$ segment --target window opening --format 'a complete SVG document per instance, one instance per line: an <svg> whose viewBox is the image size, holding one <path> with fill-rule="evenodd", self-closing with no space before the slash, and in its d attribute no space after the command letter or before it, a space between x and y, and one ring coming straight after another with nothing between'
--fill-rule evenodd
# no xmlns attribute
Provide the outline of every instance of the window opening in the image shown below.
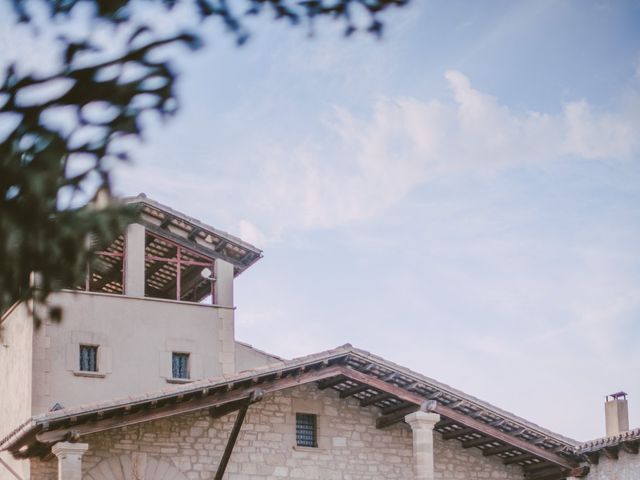
<svg viewBox="0 0 640 480"><path fill-rule="evenodd" d="M80 345L80 355L79 370L87 372L98 372L97 359L97 353L98 347L89 345Z"/></svg>
<svg viewBox="0 0 640 480"><path fill-rule="evenodd" d="M187 353L176 353L174 352L172 356L172 377L178 379L190 379L188 366L189 354Z"/></svg>
<svg viewBox="0 0 640 480"><path fill-rule="evenodd" d="M317 416L314 414L296 413L296 442L297 446L306 447L317 447Z"/></svg>

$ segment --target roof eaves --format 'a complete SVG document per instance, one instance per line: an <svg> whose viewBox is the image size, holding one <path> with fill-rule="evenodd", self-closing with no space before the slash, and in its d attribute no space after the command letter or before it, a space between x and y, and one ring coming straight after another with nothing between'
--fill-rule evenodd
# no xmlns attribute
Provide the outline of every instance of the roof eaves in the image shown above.
<svg viewBox="0 0 640 480"><path fill-rule="evenodd" d="M145 194L139 194L138 196L121 198L121 201L127 204L146 203L147 205L164 211L175 217L179 218L184 221L232 242L236 243L244 248L262 256L263 251L257 247L232 234L218 229L199 220L185 214L146 196Z"/></svg>
<svg viewBox="0 0 640 480"><path fill-rule="evenodd" d="M579 446L580 442L547 429L493 405L436 380L419 373L378 356L367 351L352 347L349 350L354 354L358 355L370 361L382 364L391 369L400 372L417 380L428 384L453 396L458 397L469 403L490 411L495 414L521 426L529 430L551 438L571 448L575 448Z"/></svg>
<svg viewBox="0 0 640 480"><path fill-rule="evenodd" d="M609 447L617 446L625 442L640 440L640 427L636 428L616 435L594 439L580 444L577 450L580 453L585 453L594 452Z"/></svg>

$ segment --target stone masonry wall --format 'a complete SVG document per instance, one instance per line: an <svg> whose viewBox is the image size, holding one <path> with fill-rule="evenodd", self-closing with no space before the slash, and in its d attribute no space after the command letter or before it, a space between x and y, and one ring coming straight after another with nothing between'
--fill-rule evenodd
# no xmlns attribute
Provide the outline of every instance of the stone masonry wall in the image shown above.
<svg viewBox="0 0 640 480"><path fill-rule="evenodd" d="M585 480L633 480L640 479L640 455L636 454L629 454L621 449L619 453L619 460L610 459L603 455L600 455L600 459L598 465L591 465L590 472Z"/></svg>
<svg viewBox="0 0 640 480"><path fill-rule="evenodd" d="M356 400L339 398L336 392L328 390L321 391L312 386L302 386L268 396L261 402L250 407L225 476L229 480L275 480L283 478L298 480L346 480L399 479L408 480L413 479L412 432L404 422L382 430L375 429L376 408L361 408ZM121 477L95 472L101 461L121 456L146 454L151 458L170 462L189 480L212 478L222 454L235 418L234 414L215 420L202 412L120 429L86 437L90 447L83 459L83 470L88 480L110 480ZM435 452L437 480L484 480L488 479L523 480L519 468L505 466L493 457L485 458L475 449L463 450L457 441L444 442L436 433ZM318 448L295 447L295 412L318 414ZM32 480L56 480L56 459L45 462L32 461Z"/></svg>

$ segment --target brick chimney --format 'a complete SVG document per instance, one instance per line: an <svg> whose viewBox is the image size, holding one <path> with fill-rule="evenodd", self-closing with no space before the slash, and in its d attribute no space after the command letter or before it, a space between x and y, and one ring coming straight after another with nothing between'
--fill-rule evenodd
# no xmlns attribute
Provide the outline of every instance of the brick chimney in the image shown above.
<svg viewBox="0 0 640 480"><path fill-rule="evenodd" d="M606 396L605 407L606 433L607 436L613 436L629 430L628 407L627 394L623 391L611 394Z"/></svg>

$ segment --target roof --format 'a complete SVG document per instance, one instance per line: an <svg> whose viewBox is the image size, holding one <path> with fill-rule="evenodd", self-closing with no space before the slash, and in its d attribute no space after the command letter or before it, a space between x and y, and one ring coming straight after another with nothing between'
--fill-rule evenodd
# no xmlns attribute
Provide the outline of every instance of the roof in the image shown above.
<svg viewBox="0 0 640 480"><path fill-rule="evenodd" d="M235 236L211 226L148 197L142 192L138 196L124 198L120 201L126 204L141 205L140 221L150 232L160 235L206 256L222 259L234 265L234 270L236 275L241 273L263 256L262 250Z"/></svg>
<svg viewBox="0 0 640 480"><path fill-rule="evenodd" d="M485 456L495 455L507 464L519 465L527 472L531 471L557 474L558 479L563 478L579 465L581 458L577 450L579 443L550 431L446 385L347 344L335 349L291 360L275 362L266 366L231 375L217 377L141 395L137 395L45 413L33 417L0 442L0 448L11 451L17 457L27 457L46 454L53 443L66 439L77 439L85 435L174 415L206 409L223 409L251 396L259 389L266 394L313 382L320 389L334 389L341 398L354 398L363 407L377 407L380 412L376 427L384 428L402 421L407 414L419 410L440 413L441 421L434 427L447 440L459 440L464 448L479 448Z"/></svg>
<svg viewBox="0 0 640 480"><path fill-rule="evenodd" d="M616 449L621 446L627 450L633 450L638 454L638 448L640 445L640 427L632 430L620 433L616 435L591 440L583 443L579 446L578 451L583 454L595 453L609 449Z"/></svg>

